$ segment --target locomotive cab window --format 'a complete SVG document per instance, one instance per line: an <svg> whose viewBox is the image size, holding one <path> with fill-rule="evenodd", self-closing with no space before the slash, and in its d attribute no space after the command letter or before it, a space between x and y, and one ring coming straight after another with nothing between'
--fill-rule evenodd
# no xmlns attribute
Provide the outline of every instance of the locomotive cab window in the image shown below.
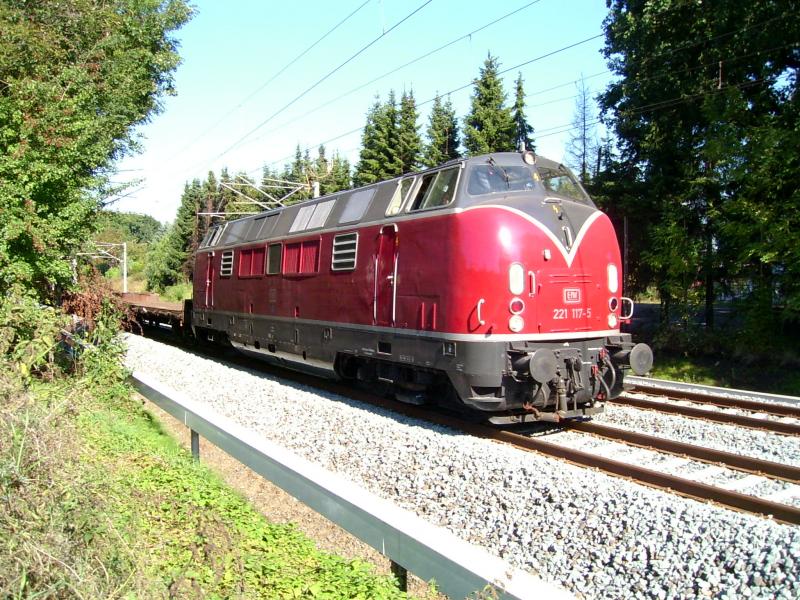
<svg viewBox="0 0 800 600"><path fill-rule="evenodd" d="M279 243L275 244L271 244L268 246L267 259L267 275L279 274L281 272L282 256L282 244Z"/></svg>
<svg viewBox="0 0 800 600"><path fill-rule="evenodd" d="M227 223L216 227L213 231L209 239L207 246L211 247L212 246L216 246L220 240L224 231L227 227Z"/></svg>
<svg viewBox="0 0 800 600"><path fill-rule="evenodd" d="M586 204L592 203L588 196L572 173L562 166L554 168L539 166L538 169L543 184L547 191L556 194L567 197L572 200Z"/></svg>
<svg viewBox="0 0 800 600"><path fill-rule="evenodd" d="M388 207L386 212L386 216L390 216L398 214L401 210L403 204L416 178L414 177L407 177L399 181L396 189Z"/></svg>
<svg viewBox="0 0 800 600"><path fill-rule="evenodd" d="M421 181L416 190L413 202L409 208L409 211L416 211L440 207L449 204L454 198L456 184L460 167L455 167L432 173L423 176Z"/></svg>
<svg viewBox="0 0 800 600"><path fill-rule="evenodd" d="M493 162L485 164L474 165L470 171L467 187L467 192L474 196L498 192L534 190L536 175L526 166L506 166L498 165Z"/></svg>

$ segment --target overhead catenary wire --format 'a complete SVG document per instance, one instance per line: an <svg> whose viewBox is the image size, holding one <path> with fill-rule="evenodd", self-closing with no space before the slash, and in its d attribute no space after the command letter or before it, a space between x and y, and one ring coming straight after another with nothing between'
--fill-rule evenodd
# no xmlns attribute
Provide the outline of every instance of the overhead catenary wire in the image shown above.
<svg viewBox="0 0 800 600"><path fill-rule="evenodd" d="M415 58L343 93L338 95L303 113L269 130L256 138L252 139L249 143L262 139L267 135L333 104L338 101L379 81L405 68L434 55L464 40L470 40L472 36L540 2L542 0L533 0L483 25Z"/></svg>
<svg viewBox="0 0 800 600"><path fill-rule="evenodd" d="M756 28L757 28L774 21L779 17L774 17L761 22L752 24L750 24L737 30L727 32L714 36L688 42L676 48L672 48L666 51L650 56L649 59L666 56L672 54L683 51L689 48L700 45L709 43L709 42L727 37ZM361 126L343 133L333 136L324 141L317 144L308 145L307 147L313 147L322 144L327 144L357 132L363 128ZM502 71L503 74L512 71L544 57L542 56L524 62L509 68ZM541 90L532 94L527 94L528 96L546 92L559 87L564 87L578 80L574 80L559 85L550 87L544 90ZM446 92L437 95L442 96L460 91L470 86L472 82L467 84ZM549 130L537 130L537 137L547 137L558 133L562 133L564 131L557 131L545 134L544 132ZM261 164L275 164L290 159L293 155L287 155L287 156L267 163L266 161ZM517 11L521 10L534 3L531 3L521 6ZM417 105L421 106L429 102L433 101L433 98ZM588 77L594 77L602 75L604 72L594 74ZM600 34L591 38L592 39L596 39L603 36ZM238 144L242 139L236 141L234 145ZM489 23L481 28L484 28L492 24ZM402 65L396 69L403 68L404 65ZM426 5L424 5L416 10L419 10ZM142 189L144 189L148 186L144 185ZM594 122L599 124L599 120ZM374 83L374 79L370 81ZM369 82L364 85L369 85ZM567 99L565 97L562 101ZM291 105L290 102L287 107ZM388 31L383 34L384 36ZM378 39L383 36L379 36ZM570 46L564 49L568 49ZM728 62L730 59L726 59ZM501 19L505 17L500 17Z"/></svg>
<svg viewBox="0 0 800 600"><path fill-rule="evenodd" d="M343 62L329 71L322 77L295 97L247 132L219 154L211 160L215 160L223 156L238 146L241 142L287 109L342 68L348 64L368 49L395 29L418 13L434 0L426 0L408 14L357 51Z"/></svg>
<svg viewBox="0 0 800 600"><path fill-rule="evenodd" d="M746 26L737 30L717 35L710 38L705 38L689 43L683 45L677 48L673 48L666 51L655 54L651 58L667 56L679 52L683 50L743 32L753 28L763 26L773 21L778 17L774 17L764 21ZM549 57L553 55L602 37L605 35L601 33L543 55L539 56L503 70L497 74L502 75ZM371 83L403 68L409 64L416 62L429 55L440 50L436 49L420 57L378 77L363 85L335 98L319 107L301 116L300 118L308 115L322 107L327 106L352 92L362 88ZM240 144L255 131L259 129L276 115L273 115L241 137L223 152L212 159L212 161L226 154ZM531 2L501 17L484 25L470 33L465 35L468 37L476 32L484 29L499 21L532 5L535 2ZM436 95L442 96L456 93L470 87L474 81L470 82L444 93ZM265 164L275 164L290 159L292 155L287 156ZM334 141L354 132L352 131L345 134L337 135L329 141ZM433 101L435 97L419 103L416 106L423 106ZM451 42L444 45L440 49L446 47L466 37L462 36ZM414 14L412 13L399 22L395 24L392 29ZM390 29L367 45L369 46L391 30ZM274 131L287 124L298 120L295 119L269 131ZM328 142L321 142L319 143L310 145L310 147L319 146ZM286 105L280 112L289 107L294 101ZM416 12L425 6L424 5L414 11ZM601 75L600 73L590 76L592 77ZM561 87L569 83L555 87ZM344 63L344 64L353 58L353 57Z"/></svg>
<svg viewBox="0 0 800 600"><path fill-rule="evenodd" d="M354 16L372 0L366 0L354 10L328 30L320 37L308 46L258 87L221 116L219 119L179 149L176 153L181 153L193 145L199 140L212 131L223 122L232 114L238 110L263 90L271 83L323 41L345 23Z"/></svg>

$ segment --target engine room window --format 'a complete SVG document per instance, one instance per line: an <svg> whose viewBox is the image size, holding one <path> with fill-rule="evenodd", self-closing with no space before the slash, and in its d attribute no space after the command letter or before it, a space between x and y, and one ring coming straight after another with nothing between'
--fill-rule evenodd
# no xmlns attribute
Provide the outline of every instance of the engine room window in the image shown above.
<svg viewBox="0 0 800 600"><path fill-rule="evenodd" d="M317 272L319 265L319 256L320 240L309 240L304 242L290 243L286 243L283 260L283 274L308 274Z"/></svg>
<svg viewBox="0 0 800 600"><path fill-rule="evenodd" d="M282 244L278 243L279 244L272 244L268 246L267 267L267 274L278 274L281 272Z"/></svg>
<svg viewBox="0 0 800 600"><path fill-rule="evenodd" d="M221 257L220 270L220 277L230 277L233 271L234 251L230 250L222 253Z"/></svg>
<svg viewBox="0 0 800 600"><path fill-rule="evenodd" d="M408 177L398 182L397 187L386 212L386 216L394 215L399 213L402 207L404 201L416 178L414 177Z"/></svg>
<svg viewBox="0 0 800 600"><path fill-rule="evenodd" d="M239 277L256 277L264 274L265 248L261 248L245 249L240 252L238 274Z"/></svg>
<svg viewBox="0 0 800 600"><path fill-rule="evenodd" d="M414 201L409 210L412 211L428 209L443 206L448 204L453 200L458 174L461 167L456 167L425 175L422 179L415 196Z"/></svg>
<svg viewBox="0 0 800 600"><path fill-rule="evenodd" d="M339 219L339 223L349 223L359 221L363 216L371 204L376 188L372 188L354 192L347 197L345 207Z"/></svg>
<svg viewBox="0 0 800 600"><path fill-rule="evenodd" d="M535 175L528 166L505 166L494 164L487 164L483 165L476 165L471 168L466 191L472 196L499 192L533 190L535 186Z"/></svg>
<svg viewBox="0 0 800 600"><path fill-rule="evenodd" d="M302 206L297 213L293 222L290 228L290 232L302 231L307 227L315 208L314 204L309 206Z"/></svg>
<svg viewBox="0 0 800 600"><path fill-rule="evenodd" d="M225 224L224 235L220 235L221 239L226 245L239 243L245 241L250 224L250 219L242 219Z"/></svg>
<svg viewBox="0 0 800 600"><path fill-rule="evenodd" d="M335 236L333 242L331 270L336 271L353 270L356 266L357 249L358 241L358 232L343 234Z"/></svg>
<svg viewBox="0 0 800 600"><path fill-rule="evenodd" d="M334 198L330 200L324 201L319 203L315 206L314 211L305 229L312 229L322 227L327 219L336 201Z"/></svg>

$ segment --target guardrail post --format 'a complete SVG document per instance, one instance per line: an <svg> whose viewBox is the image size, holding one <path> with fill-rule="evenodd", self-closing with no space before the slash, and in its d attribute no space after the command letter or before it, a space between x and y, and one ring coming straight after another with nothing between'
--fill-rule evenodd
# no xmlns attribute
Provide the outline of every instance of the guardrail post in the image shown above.
<svg viewBox="0 0 800 600"><path fill-rule="evenodd" d="M191 434L191 452L192 456L195 461L199 461L200 456L199 453L200 452L199 447L199 435L195 430L190 430Z"/></svg>
<svg viewBox="0 0 800 600"><path fill-rule="evenodd" d="M403 592L407 592L407 578L408 574L407 569L390 559L390 568L391 572L397 580L399 589Z"/></svg>

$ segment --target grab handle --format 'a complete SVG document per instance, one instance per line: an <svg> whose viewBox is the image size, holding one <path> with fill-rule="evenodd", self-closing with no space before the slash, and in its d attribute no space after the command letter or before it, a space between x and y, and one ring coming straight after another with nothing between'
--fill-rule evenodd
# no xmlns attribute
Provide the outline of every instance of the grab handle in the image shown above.
<svg viewBox="0 0 800 600"><path fill-rule="evenodd" d="M481 315L481 308L484 303L485 303L485 299L482 298L478 301L477 306L477 317L479 325L481 326L485 325L485 321L483 319Z"/></svg>

